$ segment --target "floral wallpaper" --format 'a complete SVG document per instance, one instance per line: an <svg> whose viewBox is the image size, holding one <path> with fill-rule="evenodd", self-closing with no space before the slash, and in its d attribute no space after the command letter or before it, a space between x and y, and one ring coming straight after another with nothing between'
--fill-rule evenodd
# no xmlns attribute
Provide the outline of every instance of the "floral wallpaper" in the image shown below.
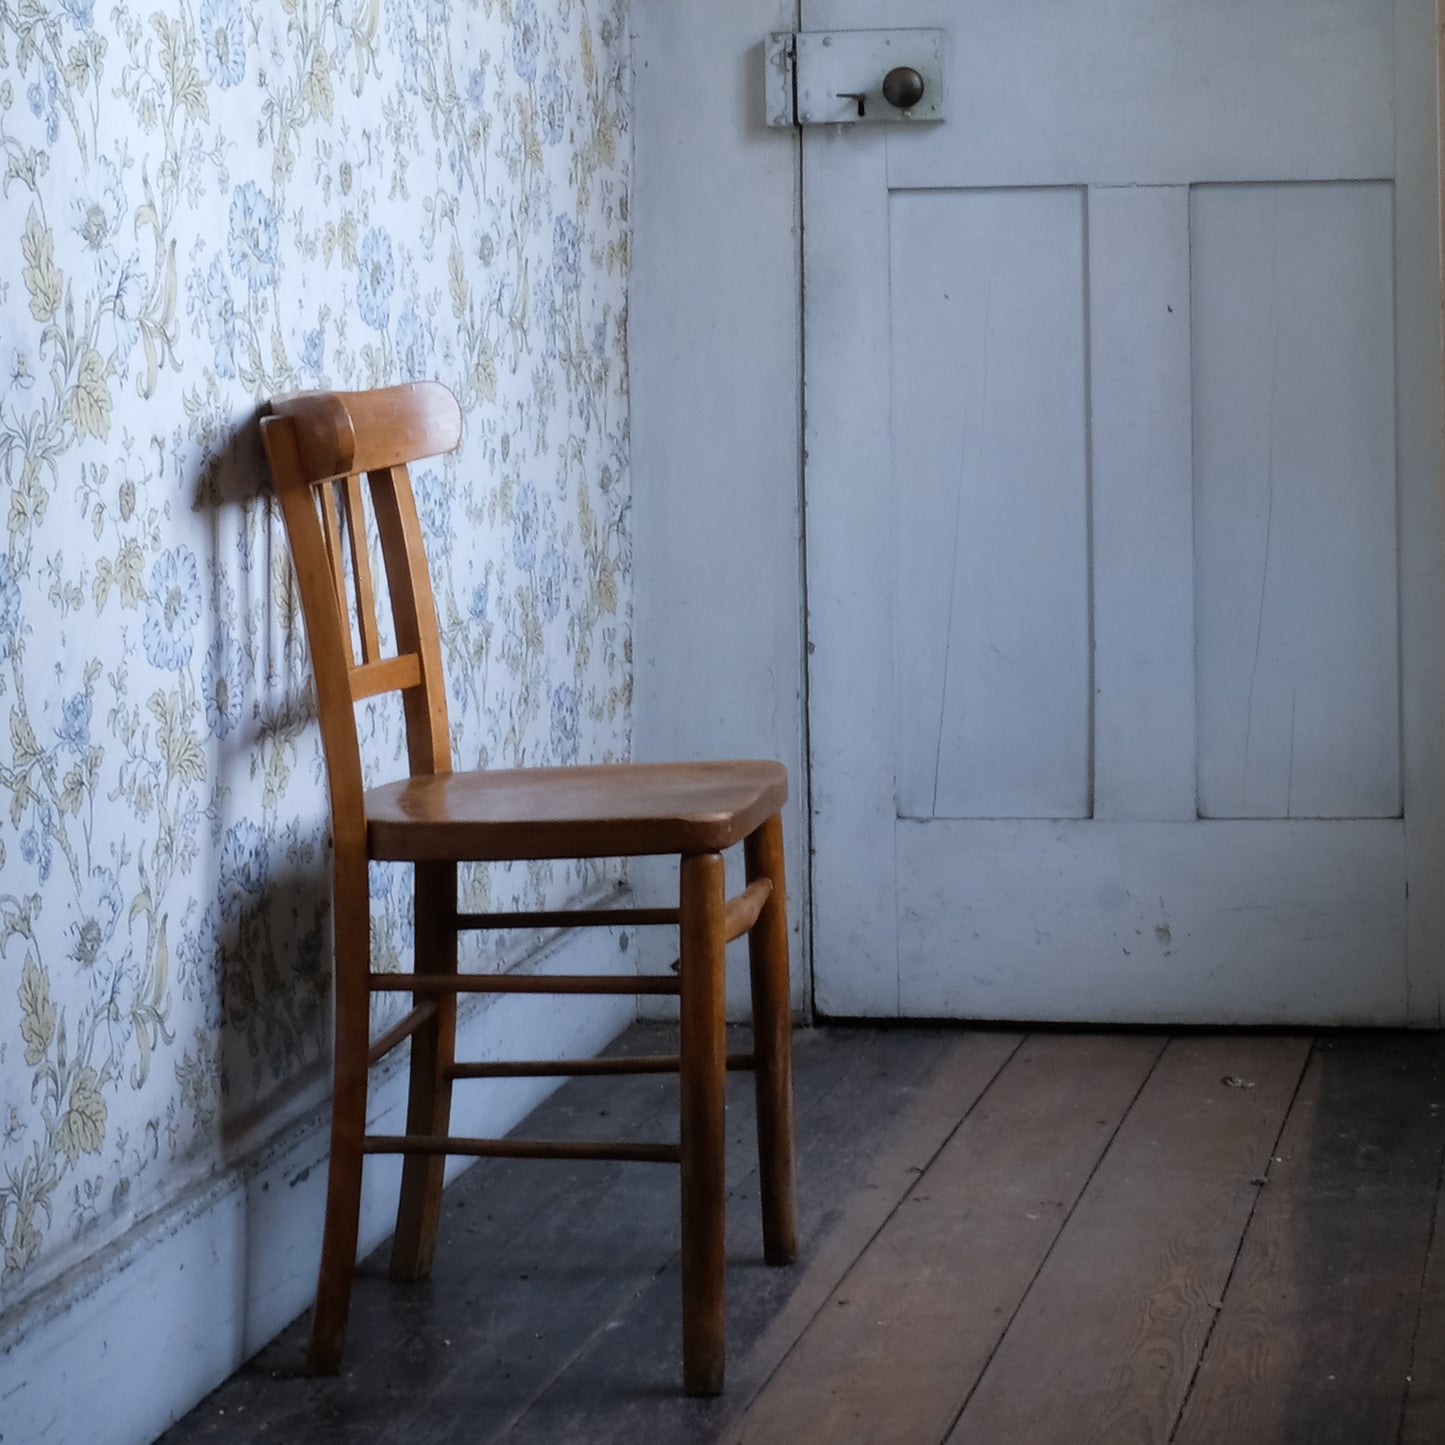
<svg viewBox="0 0 1445 1445"><path fill-rule="evenodd" d="M625 306L628 241L626 39L620 0L0 0L0 466L7 503L0 569L0 1303L4 1310L261 1136L299 1092L320 1088L329 1030L329 917L324 780L297 598L258 443L256 409L273 393L321 385L359 387L437 375L460 396L466 419L461 451L414 474L435 571L458 767L626 757L631 687ZM469 906L551 904L600 879L572 864L480 871L468 880ZM399 966L409 942L407 875L378 866L374 889L380 966ZM403 757L399 707L379 699L364 720L369 767L394 775Z"/></svg>

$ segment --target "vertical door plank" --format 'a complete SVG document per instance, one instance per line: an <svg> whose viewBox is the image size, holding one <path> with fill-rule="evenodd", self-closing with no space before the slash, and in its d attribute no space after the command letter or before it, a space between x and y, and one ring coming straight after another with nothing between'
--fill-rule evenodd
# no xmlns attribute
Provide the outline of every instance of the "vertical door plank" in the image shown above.
<svg viewBox="0 0 1445 1445"><path fill-rule="evenodd" d="M1257 1189L1308 1055L1308 1040L1285 1037L1232 1036L1172 1040L1128 1116L952 1432L952 1445L978 1441L1027 1441L1034 1445L1101 1445L1127 1440L1167 1440L1230 1271Z"/></svg>
<svg viewBox="0 0 1445 1445"><path fill-rule="evenodd" d="M984 1368L995 1344L1164 1045L1159 1038L1041 1036L1028 1039L823 1306L779 1369L728 1438L739 1445L790 1445L803 1439L853 1445L882 1441L936 1441L942 1438Z"/></svg>
<svg viewBox="0 0 1445 1445"><path fill-rule="evenodd" d="M1442 1025L1445 894L1437 883L1445 874L1445 772L1439 765L1441 701L1445 694L1445 487L1441 487L1442 457L1441 201L1442 111L1438 101L1445 69L1445 33L1437 29L1437 7L1395 0L1395 222L1400 575L1401 596L1402 738L1409 903L1409 1022L1433 1028Z"/></svg>
<svg viewBox="0 0 1445 1445"><path fill-rule="evenodd" d="M897 1013L894 840L896 819L893 597L888 522L891 512L888 400L888 218L885 139L879 134L834 135L828 127L812 127L803 136L803 214L849 218L810 233L803 304L809 352L831 358L828 367L811 367L805 379L806 537L808 558L809 743L812 778L813 904L816 1008L826 1017L889 1016Z"/></svg>
<svg viewBox="0 0 1445 1445"><path fill-rule="evenodd" d="M1206 817L1392 817L1400 812L1392 186L1380 183L1195 187L1192 199L1200 811Z"/></svg>
<svg viewBox="0 0 1445 1445"><path fill-rule="evenodd" d="M1182 820L1196 817L1196 744L1191 361L1190 346L1189 193L1186 187L1091 188L1088 212L1095 722L1094 817L1111 820Z"/></svg>
<svg viewBox="0 0 1445 1445"><path fill-rule="evenodd" d="M1388 1046L1378 1035L1324 1039L1316 1045L1296 1107L1292 1112L1177 1432L1175 1445L1206 1445L1230 1439L1309 1441L1313 1445L1344 1445L1395 1440L1404 1403L1445 1130L1438 1108L1441 1050L1439 1036L1402 1036ZM1417 1420L1422 1421L1440 1401L1425 1394ZM1428 1372L1439 1367L1429 1359L1417 1362ZM1438 1429L1418 1440L1443 1438Z"/></svg>
<svg viewBox="0 0 1445 1445"><path fill-rule="evenodd" d="M904 193L890 197L893 472L896 524L896 625L899 702L899 812L908 817L1084 817L1089 813L1089 667L1083 193L1074 188Z"/></svg>

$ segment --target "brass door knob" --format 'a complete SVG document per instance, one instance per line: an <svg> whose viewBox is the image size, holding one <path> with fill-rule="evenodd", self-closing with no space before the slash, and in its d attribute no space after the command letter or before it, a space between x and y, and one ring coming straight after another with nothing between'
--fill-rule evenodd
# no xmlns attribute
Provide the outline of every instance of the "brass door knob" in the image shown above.
<svg viewBox="0 0 1445 1445"><path fill-rule="evenodd" d="M916 106L923 96L925 88L923 77L915 68L901 65L889 71L882 82L882 92L886 101L897 109L908 110Z"/></svg>

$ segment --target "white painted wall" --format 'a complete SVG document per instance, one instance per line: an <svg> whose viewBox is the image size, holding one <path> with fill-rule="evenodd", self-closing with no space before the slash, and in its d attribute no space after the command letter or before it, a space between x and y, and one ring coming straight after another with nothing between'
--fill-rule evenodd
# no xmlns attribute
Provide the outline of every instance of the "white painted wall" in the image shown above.
<svg viewBox="0 0 1445 1445"><path fill-rule="evenodd" d="M790 802L785 818L795 1008L807 1002L806 771L800 520L800 323L797 133L763 125L762 42L769 31L797 28L794 0L636 0L631 7L634 145L629 333L632 436L634 599L634 756L638 761L761 755L781 759L790 772ZM674 893L674 865L634 865L630 875L646 901L664 902ZM666 967L672 943L660 935L643 940L640 968ZM746 1010L746 970L730 967L729 1008Z"/></svg>

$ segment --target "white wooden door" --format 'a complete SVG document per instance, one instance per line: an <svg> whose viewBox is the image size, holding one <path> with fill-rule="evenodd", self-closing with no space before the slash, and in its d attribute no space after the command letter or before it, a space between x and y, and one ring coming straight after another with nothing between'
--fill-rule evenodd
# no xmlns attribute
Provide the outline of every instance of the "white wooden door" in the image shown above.
<svg viewBox="0 0 1445 1445"><path fill-rule="evenodd" d="M803 165L808 569L816 999L823 1014L1215 1022L1437 1022L1440 1009L1442 507L1434 6L1410 0L802 0L804 29L940 26L946 30L948 119L940 126L805 127Z"/></svg>

